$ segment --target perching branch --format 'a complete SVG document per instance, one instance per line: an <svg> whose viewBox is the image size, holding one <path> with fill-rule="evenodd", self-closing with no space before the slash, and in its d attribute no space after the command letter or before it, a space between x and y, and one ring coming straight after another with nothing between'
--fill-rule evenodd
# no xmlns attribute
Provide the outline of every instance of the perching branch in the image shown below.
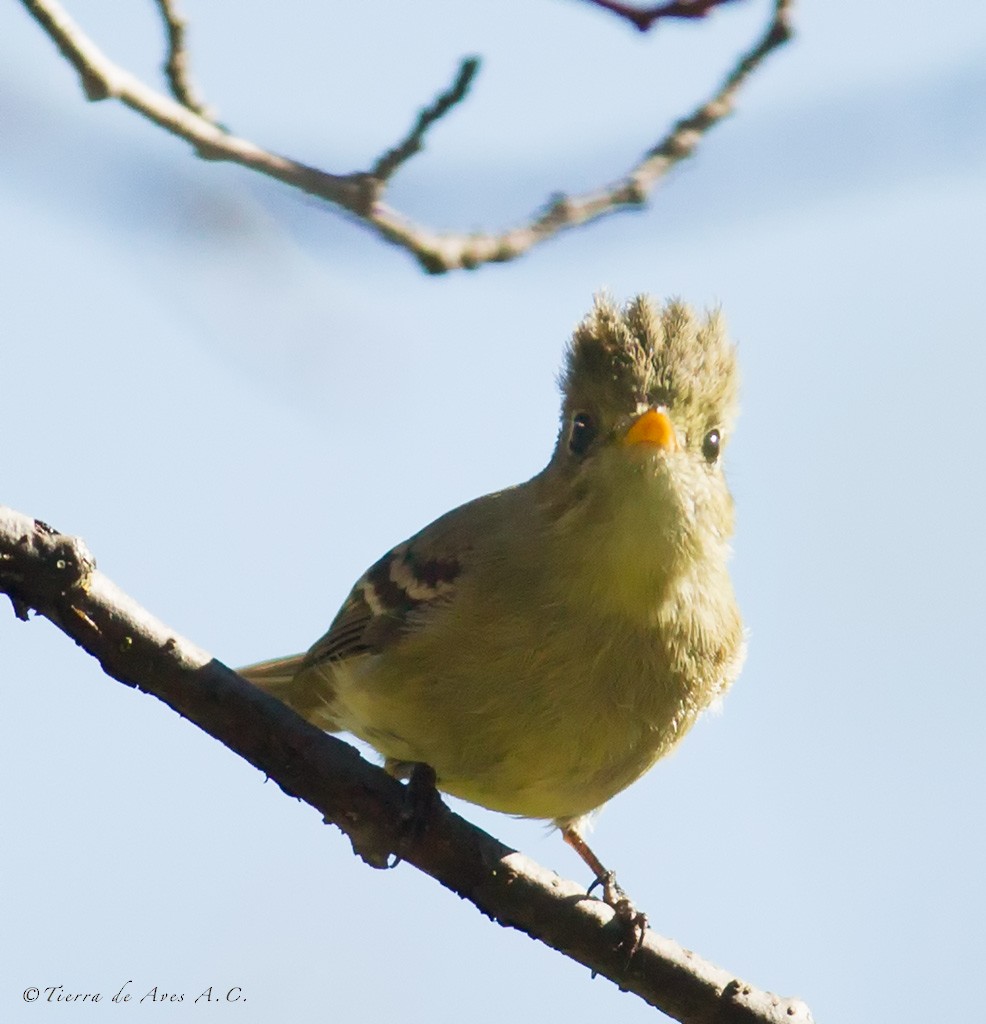
<svg viewBox="0 0 986 1024"><path fill-rule="evenodd" d="M758 990L649 930L628 962L621 944L622 930L611 908L472 825L437 801L422 833L411 835L402 830L405 788L347 744L324 733L151 616L98 571L83 542L0 505L0 592L8 594L17 617L27 621L29 609L46 617L101 663L105 672L121 682L154 695L272 778L288 795L302 799L349 836L355 852L372 867L388 867L399 847L401 858L441 882L497 922L522 931L561 952L685 1024L807 1024L813 1019L806 1004Z"/></svg>
<svg viewBox="0 0 986 1024"><path fill-rule="evenodd" d="M790 13L794 0L773 0L772 17L762 37L741 57L713 97L682 119L617 182L574 197L557 194L524 223L496 234L437 233L406 218L383 201L390 176L421 147L427 130L464 98L479 65L476 58L465 58L450 89L421 113L406 139L388 152L368 171L339 175L317 169L272 152L236 136L205 116L205 107L189 84L183 22L176 14L172 0L156 0L164 16L169 42L167 74L175 100L153 89L110 60L79 28L56 0L20 0L79 74L87 97L92 101L114 98L167 131L188 141L202 158L234 162L336 205L385 239L409 251L429 273L437 273L515 259L549 237L622 209L639 207L675 164L690 156L708 131L731 112L739 89L769 53L791 36ZM664 7L708 9L713 0L682 0ZM680 11L654 9L651 23L659 16L686 16ZM626 6L606 0L594 0L613 10Z"/></svg>

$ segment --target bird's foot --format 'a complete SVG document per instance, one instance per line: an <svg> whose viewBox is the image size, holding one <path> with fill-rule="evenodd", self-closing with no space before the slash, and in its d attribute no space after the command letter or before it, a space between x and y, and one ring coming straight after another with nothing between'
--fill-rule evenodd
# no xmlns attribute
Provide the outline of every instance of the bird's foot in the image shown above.
<svg viewBox="0 0 986 1024"><path fill-rule="evenodd" d="M562 830L562 837L576 852L595 874L595 880L588 890L588 895L600 884L603 888L603 901L614 910L618 922L623 932L618 948L625 950L628 963L641 946L648 924L646 915L638 910L617 882L615 872L606 869L588 845L576 827L568 826Z"/></svg>
<svg viewBox="0 0 986 1024"><path fill-rule="evenodd" d="M600 884L603 889L603 901L614 910L617 919L623 932L618 948L625 951L628 962L639 949L648 926L648 920L646 914L638 909L616 880L615 872L608 870L598 876L588 890L589 895Z"/></svg>
<svg viewBox="0 0 986 1024"><path fill-rule="evenodd" d="M394 859L389 867L395 867L403 860L407 846L419 839L425 832L432 814L440 798L436 785L437 780L435 770L425 763L416 763L411 766L407 782L404 788L404 804L402 808L398 825L398 833Z"/></svg>

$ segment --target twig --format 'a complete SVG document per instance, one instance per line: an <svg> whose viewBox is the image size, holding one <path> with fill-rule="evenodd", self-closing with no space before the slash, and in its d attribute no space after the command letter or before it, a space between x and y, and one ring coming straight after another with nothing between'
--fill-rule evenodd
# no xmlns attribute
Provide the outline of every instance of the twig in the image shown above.
<svg viewBox="0 0 986 1024"><path fill-rule="evenodd" d="M168 44L168 51L164 69L172 94L179 103L208 121L216 121L215 114L198 95L189 74L189 61L185 40L186 23L177 10L176 0L155 0L166 29Z"/></svg>
<svg viewBox="0 0 986 1024"><path fill-rule="evenodd" d="M405 141L380 159L372 170L338 176L286 158L233 135L188 107L154 90L108 59L70 18L56 0L20 0L80 75L88 99L97 100L113 97L171 133L187 140L203 158L234 162L333 203L352 214L379 236L411 252L428 272L437 273L515 259L548 238L618 210L642 205L658 181L678 162L691 154L703 136L732 110L738 88L771 51L791 37L790 13L794 0L774 0L772 18L763 36L738 62L714 97L683 119L621 179L609 186L577 196L554 198L544 210L517 227L495 234L436 233L407 219L383 202L388 176L420 146L424 132L460 99L476 71L466 59L452 88L421 114L417 124Z"/></svg>
<svg viewBox="0 0 986 1024"><path fill-rule="evenodd" d="M424 136L431 125L441 118L455 105L464 99L474 78L480 67L479 57L470 57L462 60L454 82L447 91L438 96L433 104L423 110L419 115L409 135L396 146L380 157L370 172L371 176L385 183L403 163L422 149Z"/></svg>
<svg viewBox="0 0 986 1024"><path fill-rule="evenodd" d="M47 618L99 660L109 676L154 695L272 778L286 793L304 800L348 835L356 852L371 866L388 867L398 839L405 805L402 786L347 744L325 734L151 616L98 571L83 542L0 505L0 593L8 593L20 618L31 608ZM650 930L628 964L621 944L622 930L611 908L488 835L437 802L422 834L402 836L401 857L469 901L499 924L519 929L601 974L682 1022L701 1024L808 1024L812 1019L806 1004L757 990Z"/></svg>
<svg viewBox="0 0 986 1024"><path fill-rule="evenodd" d="M587 2L611 12L629 21L641 32L646 32L658 21L665 18L682 19L702 19L715 8L734 0L674 0L647 8L640 8L614 0L587 0Z"/></svg>

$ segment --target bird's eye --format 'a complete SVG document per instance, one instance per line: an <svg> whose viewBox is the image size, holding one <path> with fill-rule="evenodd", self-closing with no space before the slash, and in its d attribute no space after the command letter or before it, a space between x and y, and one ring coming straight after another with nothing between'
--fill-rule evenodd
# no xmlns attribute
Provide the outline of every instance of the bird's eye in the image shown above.
<svg viewBox="0 0 986 1024"><path fill-rule="evenodd" d="M718 429L711 429L705 436L702 443L702 454L709 463L713 463L718 459L720 452L721 440L721 436Z"/></svg>
<svg viewBox="0 0 986 1024"><path fill-rule="evenodd" d="M584 413L580 413L573 416L569 440L569 448L572 453L580 457L585 455L597 434L597 427L592 417Z"/></svg>

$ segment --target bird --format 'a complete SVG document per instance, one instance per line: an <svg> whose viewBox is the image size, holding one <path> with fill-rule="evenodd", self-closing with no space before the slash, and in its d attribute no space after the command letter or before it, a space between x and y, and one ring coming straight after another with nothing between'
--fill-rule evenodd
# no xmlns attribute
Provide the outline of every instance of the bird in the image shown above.
<svg viewBox="0 0 986 1024"><path fill-rule="evenodd" d="M544 469L524 483L467 502L442 516L377 560L355 584L327 632L305 652L241 668L239 673L327 732L349 731L380 752L391 775L409 779L416 766L427 766L438 790L493 810L552 823L603 885L606 901L625 910L632 905L585 839L596 810L639 778L679 743L703 710L718 702L738 675L745 655L745 634L728 570L734 521L733 503L723 471L723 457L738 411L737 355L718 309L699 315L677 298L660 304L643 294L621 305L602 293L572 333L559 381L563 401L556 445Z"/></svg>

